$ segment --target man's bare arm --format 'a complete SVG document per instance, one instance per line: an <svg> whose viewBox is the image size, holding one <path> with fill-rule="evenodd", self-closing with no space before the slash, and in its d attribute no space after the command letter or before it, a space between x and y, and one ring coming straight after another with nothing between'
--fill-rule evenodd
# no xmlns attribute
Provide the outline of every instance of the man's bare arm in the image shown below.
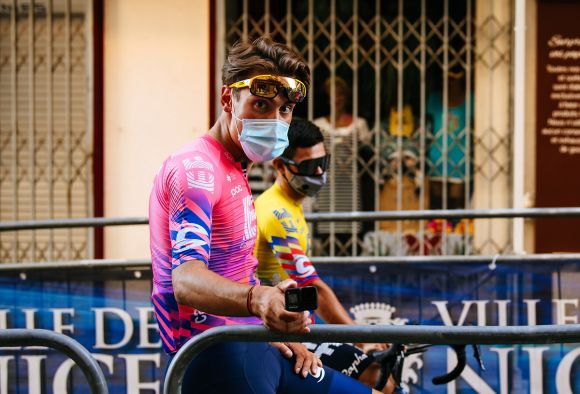
<svg viewBox="0 0 580 394"><path fill-rule="evenodd" d="M237 283L223 277L207 269L203 262L196 260L192 260L181 265L173 270L172 277L174 292L177 302L183 305L188 305L207 313L225 316L248 316L252 314L261 318L265 325L272 330L284 332L301 333L309 332L308 326L310 322L307 313L286 311L284 301L284 290L289 287L296 287L296 282L289 280L284 281L275 287L263 286L257 286L253 289L251 297L248 297L251 286Z"/></svg>
<svg viewBox="0 0 580 394"><path fill-rule="evenodd" d="M177 302L183 305L191 306L208 313L226 316L250 316L245 303L250 286L237 283L229 280L207 269L206 265L202 262L198 260L193 260L182 264L173 270L172 275L172 279L174 292Z"/></svg>
<svg viewBox="0 0 580 394"><path fill-rule="evenodd" d="M311 284L317 288L319 296L319 306L317 310L318 315L327 323L334 324L355 324L354 322L348 313L344 308L331 288L321 279L317 279Z"/></svg>

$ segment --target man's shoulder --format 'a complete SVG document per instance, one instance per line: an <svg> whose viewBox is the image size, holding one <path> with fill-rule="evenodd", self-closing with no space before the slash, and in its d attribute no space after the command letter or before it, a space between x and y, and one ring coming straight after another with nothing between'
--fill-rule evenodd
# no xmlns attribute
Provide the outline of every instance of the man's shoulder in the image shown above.
<svg viewBox="0 0 580 394"><path fill-rule="evenodd" d="M275 208L281 208L286 207L289 205L281 191L278 185L274 184L258 196L255 200L255 204L256 210L266 210L271 211Z"/></svg>
<svg viewBox="0 0 580 394"><path fill-rule="evenodd" d="M254 202L255 207L257 215L263 218L269 217L272 210L273 206L279 205L277 196L273 189L275 187L271 185L271 187L267 189L256 198Z"/></svg>
<svg viewBox="0 0 580 394"><path fill-rule="evenodd" d="M178 161L176 162L182 161L186 162L194 160L202 160L216 164L219 162L222 152L213 144L209 142L205 136L195 138L195 139L184 145L172 154L170 156L167 160Z"/></svg>
<svg viewBox="0 0 580 394"><path fill-rule="evenodd" d="M163 182L171 184L180 184L187 185L187 189L193 189L205 191L214 194L220 190L219 186L223 181L224 176L220 159L220 152L202 137L200 137L183 146L168 157L165 162L157 178L157 182Z"/></svg>
<svg viewBox="0 0 580 394"><path fill-rule="evenodd" d="M255 200L255 204L257 208L258 205L262 206L266 206L275 196L274 185L272 185L261 193Z"/></svg>
<svg viewBox="0 0 580 394"><path fill-rule="evenodd" d="M261 194L255 201L255 207L258 218L259 224L272 223L272 221L279 221L287 217L291 216L288 210L288 205L277 190L275 184Z"/></svg>
<svg viewBox="0 0 580 394"><path fill-rule="evenodd" d="M207 142L205 138L199 137L183 146L168 157L165 161L165 167L169 170L166 174L176 174L192 172L192 171L203 172L214 175L219 175L219 169L223 167L221 158L222 152L212 144Z"/></svg>

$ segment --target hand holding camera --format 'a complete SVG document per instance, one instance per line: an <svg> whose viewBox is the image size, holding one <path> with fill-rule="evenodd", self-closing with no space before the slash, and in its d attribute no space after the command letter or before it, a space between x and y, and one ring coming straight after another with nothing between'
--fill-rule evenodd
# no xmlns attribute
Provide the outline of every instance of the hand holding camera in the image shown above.
<svg viewBox="0 0 580 394"><path fill-rule="evenodd" d="M285 308L287 311L296 312L317 310L318 304L318 293L316 287L312 286L307 286L303 287L287 288L284 293L285 297Z"/></svg>

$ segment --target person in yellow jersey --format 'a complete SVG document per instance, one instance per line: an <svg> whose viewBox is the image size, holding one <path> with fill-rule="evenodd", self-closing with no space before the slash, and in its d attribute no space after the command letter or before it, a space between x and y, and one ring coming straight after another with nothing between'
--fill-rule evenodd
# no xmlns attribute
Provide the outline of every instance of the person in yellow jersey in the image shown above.
<svg viewBox="0 0 580 394"><path fill-rule="evenodd" d="M258 260L258 275L263 284L274 285L288 278L295 280L299 286L313 285L317 288L319 296L319 306L317 313L325 322L339 324L354 324L353 320L341 304L333 291L318 275L309 258L310 252L310 244L309 229L304 217L302 203L306 197L315 197L326 182L326 172L331 156L326 153L323 142L323 136L318 127L308 121L300 119L291 123L289 131L289 146L279 158L274 159L273 164L276 170L277 176L274 185L261 194L255 201L258 231L254 253Z"/></svg>
<svg viewBox="0 0 580 394"><path fill-rule="evenodd" d="M318 306L317 313L325 322L333 324L355 324L333 291L319 276L309 257L311 252L309 230L304 215L302 205L306 197L315 197L325 184L330 157L326 152L324 145L324 137L317 125L303 119L295 118L291 123L288 133L289 145L280 157L273 160L273 165L276 171L276 182L256 199L255 206L257 221L257 238L254 254L258 260L257 275L263 284L273 286L289 278L297 282L298 286L315 286L318 291ZM361 349L376 349L378 345L361 344L357 347L346 344L333 343L329 344L304 344L328 366L371 386L375 384L378 378L378 369L372 358ZM391 378L382 392L392 392L394 384Z"/></svg>

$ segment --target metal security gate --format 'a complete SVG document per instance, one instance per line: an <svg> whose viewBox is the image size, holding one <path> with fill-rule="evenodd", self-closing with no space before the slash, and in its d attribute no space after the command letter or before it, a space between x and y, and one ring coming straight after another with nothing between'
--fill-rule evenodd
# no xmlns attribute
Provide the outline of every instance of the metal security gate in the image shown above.
<svg viewBox="0 0 580 394"><path fill-rule="evenodd" d="M221 67L227 47L238 40L266 34L297 49L307 61L312 71L312 88L307 104L296 107L295 115L313 120L325 133L327 150L332 154L328 185L311 207L315 212L475 208L503 208L511 206L510 120L511 108L511 44L512 10L510 3L502 1L448 0L429 1L423 0L358 0L346 1L326 0L274 1L222 0L216 8L218 37L216 67ZM313 243L315 255L417 255L497 253L511 251L511 222L503 218L492 221L414 221L363 223L323 223L315 225ZM269 164L252 169L251 185L257 195L271 183L272 171Z"/></svg>
<svg viewBox="0 0 580 394"><path fill-rule="evenodd" d="M91 17L92 2L83 0L59 0L13 1L1 0L0 5L0 216L0 221L55 219L94 216L92 198L92 165L93 143L92 116L92 22ZM63 229L4 233L0 237L0 262L83 259L93 256L92 231L84 229Z"/></svg>

